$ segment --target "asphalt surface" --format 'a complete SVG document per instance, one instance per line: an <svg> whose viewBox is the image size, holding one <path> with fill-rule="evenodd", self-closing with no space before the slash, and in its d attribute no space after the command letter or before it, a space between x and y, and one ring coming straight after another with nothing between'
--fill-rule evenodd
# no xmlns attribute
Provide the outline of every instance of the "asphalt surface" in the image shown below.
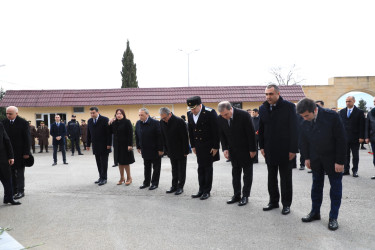
<svg viewBox="0 0 375 250"><path fill-rule="evenodd" d="M311 174L298 169L293 169L293 202L290 215L281 215L281 208L266 212L261 209L268 203L267 178L267 171L264 159L260 158L260 163L254 165L254 177L249 204L242 207L226 204L226 200L232 196L233 192L231 181L231 165L225 161L223 155L220 162L214 163L214 177L212 195L208 200L191 199L190 195L196 193L198 188L196 156L188 155L187 178L184 193L179 196L164 193L171 185L171 171L169 158L163 157L159 188L152 191L138 189L143 181L143 162L139 154L135 152L136 162L131 167L133 182L130 186L116 186L119 176L118 169L109 167L107 184L99 187L93 183L98 177L94 156L91 152L83 151L84 156L71 156L67 153L68 165L63 165L60 152L57 166L52 167L52 153L35 154L35 166L26 169L26 196L21 199L22 206L0 205L0 227L13 228L7 232L25 247L35 247L35 249L255 249L375 249L375 200L374 196L375 180L369 179L375 172L372 162L372 156L365 150L360 150L359 178L344 175L343 184L343 198L338 220L339 230L332 232L327 229L330 204L329 193L329 181L326 177L323 204L321 210L322 220L303 224L300 219L309 212L311 207L310 193L312 180ZM111 155L109 162L110 167L114 161ZM0 193L4 192L0 186Z"/></svg>

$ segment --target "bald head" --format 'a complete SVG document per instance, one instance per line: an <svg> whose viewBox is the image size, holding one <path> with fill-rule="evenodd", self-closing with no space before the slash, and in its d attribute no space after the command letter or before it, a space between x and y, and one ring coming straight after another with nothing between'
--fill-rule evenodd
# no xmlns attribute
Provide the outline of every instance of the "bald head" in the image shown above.
<svg viewBox="0 0 375 250"><path fill-rule="evenodd" d="M18 113L18 108L14 106L11 106L7 107L6 111L6 115L8 120L13 120L17 117Z"/></svg>
<svg viewBox="0 0 375 250"><path fill-rule="evenodd" d="M346 99L346 104L347 108L351 109L352 108L353 108L355 101L355 97L353 96L348 96Z"/></svg>

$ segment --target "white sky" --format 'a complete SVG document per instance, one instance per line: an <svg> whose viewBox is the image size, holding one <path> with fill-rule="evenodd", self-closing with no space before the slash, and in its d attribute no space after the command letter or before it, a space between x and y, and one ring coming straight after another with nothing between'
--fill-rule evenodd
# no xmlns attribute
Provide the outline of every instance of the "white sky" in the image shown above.
<svg viewBox="0 0 375 250"><path fill-rule="evenodd" d="M52 1L29 1L0 0L0 66L0 85L5 89L53 89L90 88L117 88L121 86L121 60L128 38L135 57L139 87L172 87L187 86L187 56L177 49L188 51L200 49L190 55L190 86L249 85L265 84L273 79L268 69L278 66L289 67L296 63L300 77L306 79L305 84L327 84L329 77L346 76L375 75L375 14L375 1L318 0L314 1L293 0L255 1L210 1L206 0L172 1L155 0L149 1L87 1L79 0Z"/></svg>

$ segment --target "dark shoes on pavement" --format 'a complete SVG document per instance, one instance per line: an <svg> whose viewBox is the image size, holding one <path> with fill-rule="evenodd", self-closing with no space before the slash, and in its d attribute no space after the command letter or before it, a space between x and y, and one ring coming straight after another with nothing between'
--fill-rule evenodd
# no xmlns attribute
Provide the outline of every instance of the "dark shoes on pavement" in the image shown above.
<svg viewBox="0 0 375 250"><path fill-rule="evenodd" d="M315 213L311 212L300 220L302 220L302 222L311 222L315 220L320 220L321 218L320 214L319 213Z"/></svg>
<svg viewBox="0 0 375 250"><path fill-rule="evenodd" d="M9 200L4 200L4 202L2 203L7 204L16 205L20 205L22 204L18 201L16 201L13 199Z"/></svg>
<svg viewBox="0 0 375 250"><path fill-rule="evenodd" d="M299 170L305 170L305 166L300 166Z"/></svg>
<svg viewBox="0 0 375 250"><path fill-rule="evenodd" d="M158 188L158 186L156 185L151 185L151 187L149 187L149 190L153 190Z"/></svg>
<svg viewBox="0 0 375 250"><path fill-rule="evenodd" d="M20 199L24 197L25 196L24 192L18 192L20 193L16 193L13 197L14 200Z"/></svg>
<svg viewBox="0 0 375 250"><path fill-rule="evenodd" d="M173 187L170 188L170 189L165 192L168 193L173 193L177 191L177 188Z"/></svg>
<svg viewBox="0 0 375 250"><path fill-rule="evenodd" d="M279 208L279 206L280 205L276 204L269 203L267 206L263 207L263 211L267 211L271 210L275 208Z"/></svg>
<svg viewBox="0 0 375 250"><path fill-rule="evenodd" d="M205 200L209 198L210 197L210 193L204 193L200 198L200 200Z"/></svg>
<svg viewBox="0 0 375 250"><path fill-rule="evenodd" d="M199 191L199 192L190 196L193 198L200 198L203 194L203 192Z"/></svg>
<svg viewBox="0 0 375 250"><path fill-rule="evenodd" d="M175 191L175 195L179 195L183 193L183 189L182 188L178 188L176 192Z"/></svg>
<svg viewBox="0 0 375 250"><path fill-rule="evenodd" d="M371 179L375 179L375 176L372 176Z"/></svg>
<svg viewBox="0 0 375 250"><path fill-rule="evenodd" d="M353 172L353 177L359 177L357 172Z"/></svg>
<svg viewBox="0 0 375 250"><path fill-rule="evenodd" d="M282 214L285 215L289 214L290 212L290 207L288 206L284 206L282 210Z"/></svg>
<svg viewBox="0 0 375 250"><path fill-rule="evenodd" d="M142 185L138 188L143 189L144 189L150 186L148 185L143 185L145 184Z"/></svg>
<svg viewBox="0 0 375 250"><path fill-rule="evenodd" d="M338 229L339 226L338 225L337 219L330 219L332 218L329 219L328 228L333 231Z"/></svg>
<svg viewBox="0 0 375 250"><path fill-rule="evenodd" d="M238 206L243 206L247 204L248 202L248 197L242 197L239 203L238 202Z"/></svg>
<svg viewBox="0 0 375 250"><path fill-rule="evenodd" d="M97 184L100 186L105 185L107 182L107 180L102 180Z"/></svg>
<svg viewBox="0 0 375 250"><path fill-rule="evenodd" d="M227 204L233 204L241 201L241 197L233 196L229 201L228 199Z"/></svg>

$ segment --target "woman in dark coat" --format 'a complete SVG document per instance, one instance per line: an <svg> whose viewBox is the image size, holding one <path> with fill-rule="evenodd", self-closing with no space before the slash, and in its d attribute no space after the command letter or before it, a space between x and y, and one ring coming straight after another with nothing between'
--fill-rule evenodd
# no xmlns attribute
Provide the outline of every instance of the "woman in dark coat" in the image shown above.
<svg viewBox="0 0 375 250"><path fill-rule="evenodd" d="M135 162L133 151L133 127L130 120L126 119L125 113L123 109L117 109L115 114L115 118L112 119L110 126L112 132L114 136L114 144L113 142L115 152L114 157L116 157L115 162L117 161L119 164L119 169L121 177L117 185L121 185L124 181L126 185L130 185L132 183L132 179L130 171L130 164ZM126 182L124 175L124 170L126 171L127 177Z"/></svg>

